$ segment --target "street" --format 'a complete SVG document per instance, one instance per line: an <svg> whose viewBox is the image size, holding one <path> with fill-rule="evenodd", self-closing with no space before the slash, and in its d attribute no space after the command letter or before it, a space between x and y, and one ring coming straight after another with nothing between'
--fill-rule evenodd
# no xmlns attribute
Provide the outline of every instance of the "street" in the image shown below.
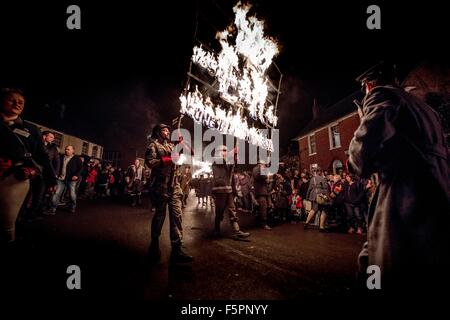
<svg viewBox="0 0 450 320"><path fill-rule="evenodd" d="M162 253L161 261L157 264L150 263L146 257L150 236L150 223L152 215L148 201L137 207L130 207L123 203L116 203L109 199L81 200L75 215L59 209L55 216L47 216L35 222L26 224L21 229L24 238L13 258L8 261L7 267L12 269L4 274L11 291L24 296L37 297L46 296L53 297L124 298L154 300L174 299L178 300L279 299L295 299L314 296L341 296L352 292L357 267L356 259L365 238L354 235L331 233L320 233L314 229L304 230L302 224L278 224L270 232L256 227L253 214L239 214L242 230L252 232L248 241L236 241L230 238L231 232L226 216L222 224L223 237L216 239L212 234L214 216L208 203L207 207L197 207L197 199L191 194L184 212L184 250L196 258L191 265L169 265L170 248L167 217L160 242ZM67 290L66 281L69 276L66 272L69 265L78 265L81 271L81 290Z"/></svg>

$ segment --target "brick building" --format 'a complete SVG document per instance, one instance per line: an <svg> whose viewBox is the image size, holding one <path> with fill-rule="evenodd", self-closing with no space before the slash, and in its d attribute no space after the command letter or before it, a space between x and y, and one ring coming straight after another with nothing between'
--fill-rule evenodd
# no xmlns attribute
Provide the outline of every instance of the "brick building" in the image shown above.
<svg viewBox="0 0 450 320"><path fill-rule="evenodd" d="M321 108L315 99L313 107L313 119L297 136L294 140L297 140L299 145L299 165L301 170L305 169L310 170L317 166L329 172L337 172L342 169L347 158L347 150L354 133L359 124L359 117L357 113L356 106L353 102L354 99L362 100L363 95L360 90L350 95L337 103L326 109Z"/></svg>
<svg viewBox="0 0 450 320"><path fill-rule="evenodd" d="M315 100L313 107L313 119L306 127L302 129L294 140L298 141L299 147L299 168L310 170L317 166L329 172L338 172L343 166L347 158L347 150L354 133L359 125L359 118L353 99L361 100L364 94L359 90L326 109L322 109ZM450 66L437 63L423 63L418 65L403 79L402 86L423 101L427 103L439 113L450 144Z"/></svg>

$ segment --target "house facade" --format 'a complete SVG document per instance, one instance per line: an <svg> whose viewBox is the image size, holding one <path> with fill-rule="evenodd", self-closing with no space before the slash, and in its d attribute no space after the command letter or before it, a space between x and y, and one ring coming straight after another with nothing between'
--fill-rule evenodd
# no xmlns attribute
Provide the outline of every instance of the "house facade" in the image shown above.
<svg viewBox="0 0 450 320"><path fill-rule="evenodd" d="M58 149L60 153L64 153L64 148L69 145L74 146L75 154L79 155L83 155L101 160L103 156L103 146L81 138L47 127L43 125L28 121L34 124L42 131L50 131L54 134L55 138L54 142Z"/></svg>
<svg viewBox="0 0 450 320"><path fill-rule="evenodd" d="M363 93L359 90L326 109L321 108L315 100L313 107L313 119L297 136L294 140L298 141L299 147L299 166L301 170L305 169L309 171L317 166L331 173L337 173L343 168L348 157L348 148L355 131L359 125L360 121L354 100L362 101ZM439 113L450 146L450 68L437 63L422 63L409 72L403 80L402 85L409 92L428 104Z"/></svg>
<svg viewBox="0 0 450 320"><path fill-rule="evenodd" d="M342 100L334 105L326 109L321 108L316 101L313 106L313 121L301 131L295 139L299 145L299 164L300 170L306 169L310 171L314 168L318 167L331 173L337 173L344 168L345 162L348 156L347 153L349 144L355 131L359 124L359 118L356 107L352 100L356 99L361 100L363 94L359 91Z"/></svg>

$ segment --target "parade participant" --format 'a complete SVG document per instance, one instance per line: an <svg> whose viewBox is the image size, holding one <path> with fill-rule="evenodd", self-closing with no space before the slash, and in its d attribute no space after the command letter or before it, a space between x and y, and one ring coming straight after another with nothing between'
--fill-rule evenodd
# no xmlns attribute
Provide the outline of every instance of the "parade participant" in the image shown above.
<svg viewBox="0 0 450 320"><path fill-rule="evenodd" d="M131 198L131 205L134 206L142 204L141 196L143 188L145 177L145 170L143 165L141 165L140 160L136 159L133 164L128 168L125 179L127 190Z"/></svg>
<svg viewBox="0 0 450 320"><path fill-rule="evenodd" d="M151 229L151 243L149 249L149 256L154 260L159 260L161 255L159 244L159 239L166 215L167 206L169 210L170 234L170 238L172 249L170 261L175 263L180 262L191 262L194 258L182 251L182 193L179 181L179 177L178 166L173 162L171 157L174 144L170 142L170 129L168 125L160 124L153 128L150 142L145 155L145 160L146 164L151 170L151 181L152 203L155 208L155 213L152 220ZM173 160L177 161L177 155L173 154Z"/></svg>
<svg viewBox="0 0 450 320"><path fill-rule="evenodd" d="M233 233L232 235L233 239L241 239L250 236L249 233L241 231L238 223L238 219L234 202L234 196L235 190L233 190L233 186L235 186L235 181L233 181L234 173L234 164L227 164L226 161L228 157L228 151L226 146L222 145L216 148L216 156L220 160L212 164L213 177L212 186L212 193L215 199L215 225L214 232L215 236L220 236L220 227L225 211L226 211L229 217Z"/></svg>
<svg viewBox="0 0 450 320"><path fill-rule="evenodd" d="M271 193L270 182L270 177L262 174L263 169L267 166L266 162L260 159L258 165L254 167L252 172L254 183L254 191L257 204L259 208L259 214L261 221L262 228L266 230L270 231L271 229L268 224L268 214L269 208L273 207L270 194Z"/></svg>
<svg viewBox="0 0 450 320"><path fill-rule="evenodd" d="M187 204L187 200L189 195L190 189L191 179L192 181L192 175L190 171L190 167L188 166L187 165L184 169L184 171L181 177L181 181L180 183L183 194L183 199L182 203L183 209Z"/></svg>
<svg viewBox="0 0 450 320"><path fill-rule="evenodd" d="M433 109L396 84L393 66L381 62L356 79L361 83L366 94L359 112L361 120L349 147L349 170L362 178L368 178L374 173L378 173L379 183L369 210L369 221L368 240L360 255L361 274L366 274L367 265L376 265L381 269L381 289L396 291L428 293L432 290L421 291L425 287L441 293L436 287L447 288L450 247L448 227L450 222L449 197L449 157L444 134L438 115Z"/></svg>

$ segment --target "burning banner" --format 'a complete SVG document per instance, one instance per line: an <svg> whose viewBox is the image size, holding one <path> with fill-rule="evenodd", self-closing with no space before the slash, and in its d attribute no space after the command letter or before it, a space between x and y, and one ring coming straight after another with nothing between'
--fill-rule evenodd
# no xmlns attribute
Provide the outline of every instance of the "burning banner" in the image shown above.
<svg viewBox="0 0 450 320"><path fill-rule="evenodd" d="M190 116L195 122L217 130L221 133L231 135L269 151L273 151L274 147L269 131L277 126L278 119L276 112L281 80L281 73L279 80L278 89L273 85L267 73L273 59L279 52L277 43L272 39L264 35L264 22L253 16L247 17L250 7L239 3L233 8L235 14L234 25L230 26L225 30L217 33L216 38L220 44L221 50L218 54L202 45L194 46L191 62L205 71L211 83L189 72L189 76L200 83L195 86L188 82L185 93L180 96L181 107L180 114ZM269 98L270 90L276 99L273 103Z"/></svg>

